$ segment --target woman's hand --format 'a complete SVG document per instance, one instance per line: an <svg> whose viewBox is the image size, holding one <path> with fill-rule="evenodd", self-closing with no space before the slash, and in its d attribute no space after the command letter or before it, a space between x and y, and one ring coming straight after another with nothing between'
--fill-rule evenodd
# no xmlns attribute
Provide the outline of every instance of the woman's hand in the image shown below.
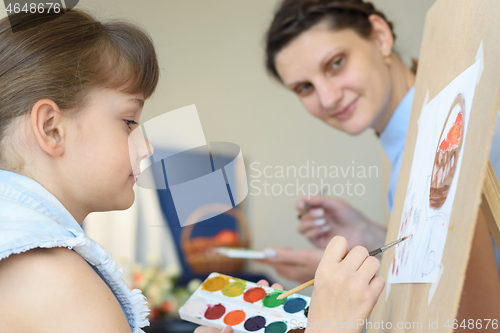
<svg viewBox="0 0 500 333"><path fill-rule="evenodd" d="M208 327L204 326L200 326L195 329L194 333L233 333L233 330L231 326L227 326L223 329L221 330L218 328ZM265 280L261 280L257 282L257 285L269 287L269 283ZM283 290L283 288L280 284L276 283L271 286L271 287L276 289Z"/></svg>
<svg viewBox="0 0 500 333"><path fill-rule="evenodd" d="M323 250L315 249L294 250L287 248L269 248L264 251L268 254L268 259L262 260L254 260L256 261L273 266L278 273L285 278L302 283L314 278L314 275L323 254Z"/></svg>
<svg viewBox="0 0 500 333"><path fill-rule="evenodd" d="M321 323L326 319L330 325L337 328L342 327L342 332L361 332L384 287L385 281L383 277L376 274L380 266L379 262L375 257L369 256L367 249L360 246L355 247L350 252L346 239L336 235L328 245L322 258L315 276L315 281L308 318L308 322L314 323L310 325L315 328L314 322L320 323L319 333L322 329ZM308 329L308 333L314 331Z"/></svg>
<svg viewBox="0 0 500 333"><path fill-rule="evenodd" d="M324 249L333 237L339 235L345 237L350 248L360 245L370 249L374 249L383 245L386 233L386 229L377 225L373 222L369 220L361 213L340 199L324 196L315 196L310 198L302 198L296 204L297 211L301 211L309 203L313 208L303 215L297 228L299 232L309 239L316 247Z"/></svg>
<svg viewBox="0 0 500 333"><path fill-rule="evenodd" d="M269 287L269 282L263 279L259 281L258 280L257 285ZM271 286L271 288L272 288L280 290L283 290L283 288L280 283L276 283Z"/></svg>

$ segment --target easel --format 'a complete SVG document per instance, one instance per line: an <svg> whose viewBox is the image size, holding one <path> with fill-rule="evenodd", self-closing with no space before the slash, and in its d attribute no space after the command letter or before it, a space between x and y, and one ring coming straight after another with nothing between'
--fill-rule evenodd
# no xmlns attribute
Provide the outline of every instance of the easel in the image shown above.
<svg viewBox="0 0 500 333"><path fill-rule="evenodd" d="M496 267L493 263L490 232L496 244L500 246L500 185L488 158L494 121L500 105L500 48L498 41L500 2L492 0L475 1L461 0L437 0L427 14L415 88L415 95L405 145L393 209L388 227L387 240L396 239L399 231L417 138L419 117L424 106L437 95L453 80L473 64L479 61L484 71L479 71L474 96L461 169L444 250L439 266L439 276L434 283L404 283L392 284L388 282L370 317L370 323L392 322L394 326L390 330L387 326L368 328L368 332L453 332L452 320L465 318L472 312L475 316L482 314L480 307L473 308L480 299L469 286L478 286L484 295L498 301L498 276L486 274L479 275L482 271L496 273ZM388 280L395 251L390 249L383 255L380 272ZM421 328L395 327L399 323L422 323ZM429 327L429 323L439 321L439 328ZM500 313L500 306L490 308ZM495 319L500 319L500 315L495 313Z"/></svg>
<svg viewBox="0 0 500 333"><path fill-rule="evenodd" d="M498 276L494 250L490 234L495 236L500 235L498 225L498 215L495 218L493 211L498 214L500 205L498 194L500 193L500 186L498 182L493 167L489 161L485 166L484 179L482 189L480 209L478 213L473 239L458 310L455 318L456 328L453 332L464 332L469 330L464 328L466 322L470 320L474 322L480 319L487 318L495 319L500 317L500 304L498 297L500 290L500 280ZM497 331L491 326L484 332L492 332Z"/></svg>

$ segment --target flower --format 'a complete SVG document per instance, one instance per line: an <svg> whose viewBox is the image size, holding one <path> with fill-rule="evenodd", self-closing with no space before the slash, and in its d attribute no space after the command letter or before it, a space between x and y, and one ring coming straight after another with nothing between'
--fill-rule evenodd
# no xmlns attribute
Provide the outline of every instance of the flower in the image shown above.
<svg viewBox="0 0 500 333"><path fill-rule="evenodd" d="M193 279L188 283L187 288L187 290L190 294L194 293L195 290L201 285L202 281L199 279Z"/></svg>
<svg viewBox="0 0 500 333"><path fill-rule="evenodd" d="M131 289L141 289L148 302L148 306L151 311L149 318L153 320L165 317L179 317L178 310L187 300L190 296L201 284L200 279L193 279L185 286L176 285L181 275L180 269L176 266L163 267L157 262L150 258L147 267L137 263L131 264L128 276L123 277Z"/></svg>

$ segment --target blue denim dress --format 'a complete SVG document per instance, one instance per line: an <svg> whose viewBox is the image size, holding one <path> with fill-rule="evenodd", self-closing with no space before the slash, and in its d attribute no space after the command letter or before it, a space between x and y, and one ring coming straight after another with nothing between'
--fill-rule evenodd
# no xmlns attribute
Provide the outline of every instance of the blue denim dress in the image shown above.
<svg viewBox="0 0 500 333"><path fill-rule="evenodd" d="M8 171L0 170L0 260L6 258L12 254L18 254L36 248L66 247L73 250L83 257L106 283L115 295L123 310L133 333L143 332L142 327L150 325L147 316L149 312L146 300L141 291L137 289L130 290L121 278L124 269L117 269L115 262L102 246L86 236L82 228L57 198L40 184L31 178Z"/></svg>

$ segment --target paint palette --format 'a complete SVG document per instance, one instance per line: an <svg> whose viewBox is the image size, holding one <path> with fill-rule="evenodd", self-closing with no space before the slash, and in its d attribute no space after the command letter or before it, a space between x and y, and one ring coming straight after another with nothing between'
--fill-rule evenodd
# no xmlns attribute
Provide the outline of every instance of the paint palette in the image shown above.
<svg viewBox="0 0 500 333"><path fill-rule="evenodd" d="M307 314L311 297L295 294L279 301L276 297L285 292L273 288L260 286L255 283L246 281L218 273L211 273L203 283L180 309L179 312L182 319L202 325L221 329L228 325L232 326L234 332L239 333L257 332L262 333L297 333L304 332L307 320Z"/></svg>
<svg viewBox="0 0 500 333"><path fill-rule="evenodd" d="M253 249L239 248L219 247L214 250L220 254L221 254L230 258L253 259L264 259L266 258L266 254L262 251L252 250Z"/></svg>

